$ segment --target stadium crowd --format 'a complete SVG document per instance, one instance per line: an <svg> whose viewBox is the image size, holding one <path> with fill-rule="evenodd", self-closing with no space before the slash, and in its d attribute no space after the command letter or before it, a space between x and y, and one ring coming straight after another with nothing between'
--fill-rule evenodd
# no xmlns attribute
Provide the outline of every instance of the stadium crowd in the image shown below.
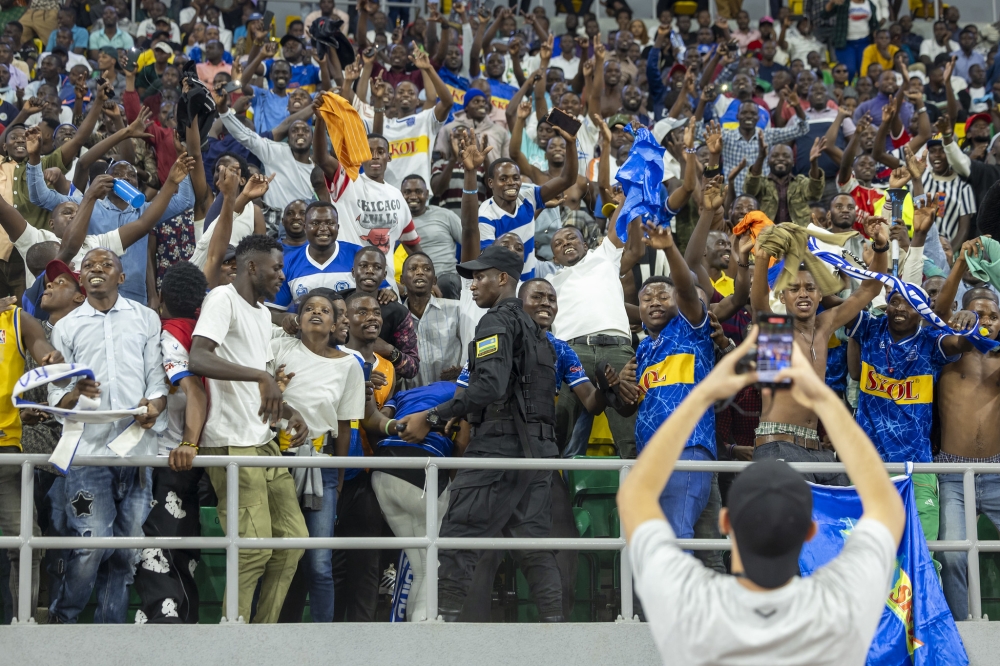
<svg viewBox="0 0 1000 666"><path fill-rule="evenodd" d="M1000 190L998 45L950 6L937 21L914 18L899 0L804 0L799 15L771 0L772 16L750 17L738 1L657 3L657 18L640 19L625 1L557 3L556 16L530 4L424 3L383 11L376 2L320 0L314 12L278 26L250 0L137 4L14 0L0 10L0 293L9 297L0 316L0 452L54 453L69 444L78 456L168 455L170 468L57 466L37 469L35 534L70 536L201 535L199 506L213 506L226 526L226 469L191 467L196 455L311 456L522 456L523 432L491 417L528 396L528 433L541 457L586 455L600 437L622 458L633 458L718 361L737 348L760 313L787 313L815 371L849 408L885 462L1000 462L999 357L978 351L962 333L973 327L991 341L1000 334ZM240 468L239 530L242 537L422 536L426 530L423 470ZM39 618L74 624L97 591L94 622L125 623L132 586L142 601L135 622L198 622L197 551L172 549L34 551L31 564L7 550L6 619L17 608L18 568L30 565ZM240 550L239 609L248 622L301 621L307 597L313 621L374 621L384 563L378 550ZM836 456L818 415L779 391L771 394L751 385L699 419L680 457L685 460L834 461ZM515 536L577 536L565 483L557 472L504 487L498 474L439 477L439 519L457 536L492 530ZM659 500L677 538L714 537L733 475L675 471ZM486 619L497 558L460 552L442 561L441 606L445 619ZM518 556L543 621L565 621L572 611L576 556L526 551ZM961 475L916 475L917 503L926 540L966 538ZM847 262L912 283L954 335L923 317L905 292L849 276L811 254L807 238ZM35 407L15 408L9 400L19 378L32 367L78 363L94 373L25 394ZM955 619L969 616L965 552L938 553L944 592ZM15 536L20 530L20 466L0 465L0 531ZM548 341L534 362L555 367L555 384L534 385L511 368L529 333ZM72 429L41 405L72 410L146 409L134 417ZM424 620L423 550L405 549L414 574L405 619ZM979 476L976 508L1000 526L1000 480ZM498 326L505 307L527 314L523 336ZM699 552L707 567L726 573L722 553ZM845 475L813 475L812 482L846 485ZM907 194L894 209L886 192L901 187Z"/></svg>

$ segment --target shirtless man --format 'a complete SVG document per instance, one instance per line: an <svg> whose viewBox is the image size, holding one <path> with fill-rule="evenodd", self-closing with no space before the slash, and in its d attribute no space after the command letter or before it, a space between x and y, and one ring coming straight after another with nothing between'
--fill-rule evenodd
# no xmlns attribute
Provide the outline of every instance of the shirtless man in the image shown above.
<svg viewBox="0 0 1000 666"><path fill-rule="evenodd" d="M802 266L789 286L781 292L779 299L793 319L794 337L808 353L818 376L825 377L829 339L835 330L853 321L882 289L882 283L876 280L867 280L841 304L817 314L822 296L812 275ZM835 460L835 452L822 448L817 432L818 416L791 398L788 391L777 390L762 395L762 418L757 430L752 460L779 458L791 462L831 462ZM870 216L865 219L866 234L873 239L872 251L866 251L865 262L871 270L883 273L887 272L889 243L887 222L884 218ZM751 290L751 303L755 312L770 313L768 279L768 266L771 255L758 245L755 249L755 267ZM829 485L847 485L847 479L843 473L829 474L805 474L808 481Z"/></svg>
<svg viewBox="0 0 1000 666"><path fill-rule="evenodd" d="M996 408L1000 394L1000 353L982 354L965 341L961 360L943 367L937 387L938 405L941 427L941 450L934 462L991 463L1000 462L1000 411ZM940 499L940 540L964 540L966 536L962 474L938 475ZM945 552L938 555L942 565L942 581L946 599L955 619L962 620L969 618L967 579L967 554L963 552ZM960 328L960 313L952 314L951 309L962 277L966 271L966 255L979 253L983 247L977 238L963 244L951 272L936 299L936 314ZM996 340L1000 331L1000 310L995 293L986 288L975 288L965 292L961 309L978 314L980 327L987 330L985 337ZM1000 483L997 476L976 474L976 511L986 514L994 524L1000 525Z"/></svg>

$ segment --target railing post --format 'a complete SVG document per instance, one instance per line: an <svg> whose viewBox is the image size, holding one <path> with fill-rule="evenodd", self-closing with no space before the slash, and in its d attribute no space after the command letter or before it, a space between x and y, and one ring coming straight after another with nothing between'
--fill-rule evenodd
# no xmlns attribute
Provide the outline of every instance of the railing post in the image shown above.
<svg viewBox="0 0 1000 666"><path fill-rule="evenodd" d="M437 545L438 533L438 466L429 458L426 470L425 492L426 496L426 534L429 541L425 554L426 566L425 582L426 590L426 613L428 621L435 621L438 616L438 549Z"/></svg>
<svg viewBox="0 0 1000 666"><path fill-rule="evenodd" d="M230 623L241 623L248 620L239 615L239 548L236 542L239 536L239 468L237 463L231 462L226 465L227 482L226 493L227 502L226 533L228 540L226 563L226 582L225 595L226 601L225 620Z"/></svg>
<svg viewBox="0 0 1000 666"><path fill-rule="evenodd" d="M966 537L970 544L967 557L968 585L968 591L970 599L970 614L972 619L977 620L982 619L982 611L978 539L976 500L975 475L972 470L966 470L963 475L963 496L965 515Z"/></svg>
<svg viewBox="0 0 1000 666"><path fill-rule="evenodd" d="M622 617L625 621L630 621L634 618L633 597L633 580L630 560L626 543L622 548L620 552L620 581ZM630 470L630 468L623 465L619 471L619 487L623 484ZM624 540L623 532L619 537Z"/></svg>
<svg viewBox="0 0 1000 666"><path fill-rule="evenodd" d="M19 624L33 623L33 565L31 539L33 535L34 498L33 494L34 478L33 471L34 467L31 462L22 463L21 489L20 536L22 543L19 556L18 607L15 611Z"/></svg>

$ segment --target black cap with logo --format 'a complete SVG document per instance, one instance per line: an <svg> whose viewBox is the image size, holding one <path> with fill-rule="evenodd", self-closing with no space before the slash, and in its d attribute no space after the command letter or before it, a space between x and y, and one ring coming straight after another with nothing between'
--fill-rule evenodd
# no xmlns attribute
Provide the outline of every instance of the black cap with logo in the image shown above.
<svg viewBox="0 0 1000 666"><path fill-rule="evenodd" d="M495 243L485 249L477 259L460 264L456 268L460 276L471 280L475 271L481 271L491 269L496 269L507 274L516 280L520 279L524 264L523 258L514 252Z"/></svg>

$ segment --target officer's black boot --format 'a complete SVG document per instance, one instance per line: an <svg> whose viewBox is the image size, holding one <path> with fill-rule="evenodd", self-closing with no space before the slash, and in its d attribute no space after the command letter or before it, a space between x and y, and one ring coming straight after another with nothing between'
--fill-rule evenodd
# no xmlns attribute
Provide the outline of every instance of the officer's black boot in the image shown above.
<svg viewBox="0 0 1000 666"><path fill-rule="evenodd" d="M452 623L457 622L461 613L461 609L447 609L439 606L438 611L439 617L440 615L444 622Z"/></svg>
<svg viewBox="0 0 1000 666"><path fill-rule="evenodd" d="M561 615L555 615L543 616L539 618L539 623L562 623L566 622L565 616Z"/></svg>

